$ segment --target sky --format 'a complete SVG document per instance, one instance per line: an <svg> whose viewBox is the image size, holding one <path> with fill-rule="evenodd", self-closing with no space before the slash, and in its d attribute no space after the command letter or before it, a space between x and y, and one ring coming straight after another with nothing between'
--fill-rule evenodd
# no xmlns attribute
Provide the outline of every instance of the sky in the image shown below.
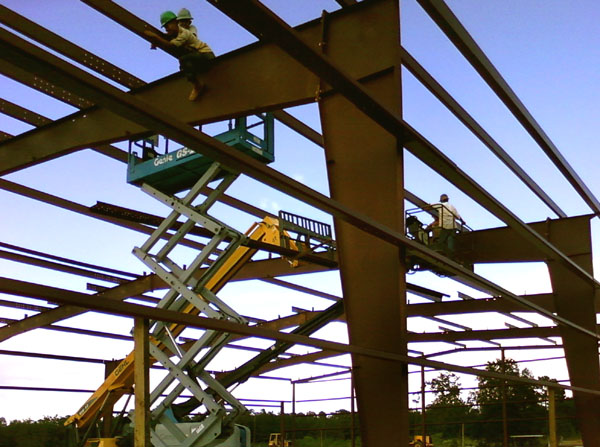
<svg viewBox="0 0 600 447"><path fill-rule="evenodd" d="M449 6L592 192L599 194L597 135L600 100L600 34L598 27L600 8L595 0L568 2L561 0L447 0ZM402 45L421 63L546 191L571 217L591 212L498 99L414 0L401 0ZM1 242L90 263L140 273L146 269L130 252L145 240L143 235L0 190L0 202L5 210L0 221ZM407 71L403 70L403 117L523 221L538 221L555 216L523 185ZM0 0L1 4L149 82L177 71L177 61L159 51L150 51L149 44L82 3L69 1ZM3 177L8 180L89 206L101 201L165 216L166 209L125 180L125 165L86 149ZM0 385L95 389L102 381L103 371L100 365L0 355ZM157 27L160 12L185 6L191 10L200 36L219 56L257 40L205 1L188 4L170 0L121 0L117 3ZM331 302L257 281L227 284L220 296L240 313L270 319L292 313L291 307L325 309ZM131 343L41 330L17 336L0 344L2 350L38 352L107 359L123 357L132 349ZM280 124L276 129L276 159L272 167L324 194L329 194L322 150ZM499 227L500 221L409 154L405 153L405 188L432 203L445 191L472 229ZM86 393L31 392L0 390L0 416L9 420L73 414L85 400ZM281 209L330 223L332 217L242 175L227 193L274 213ZM517 294L550 292L548 273L542 264L476 265L476 272ZM1 97L55 120L72 113L74 109L0 75ZM0 259L2 276L85 292L89 280ZM293 26L339 8L333 0L273 0L262 2ZM236 389L236 396L244 398L291 399L291 385L287 381L251 380ZM89 313L60 323L65 325L126 334L131 330L131 319ZM412 282L446 293L456 300L458 290L478 297L482 295L449 279L421 272L407 278ZM298 386L297 399L350 396L348 380ZM336 295L342 294L337 271L295 277L288 280ZM479 329L503 328L505 322L520 325L507 318L454 316L447 319ZM217 216L243 232L255 218L218 204L215 208ZM438 359L469 366L495 359L500 353L464 353ZM275 375L299 379L340 370L329 367L310 366L278 371ZM568 378L562 361L524 363L537 376L552 371L557 379ZM315 103L287 110L317 130L321 130ZM348 399L298 405L298 411L333 411L350 405ZM244 360L246 353L225 351L211 367L224 370ZM0 114L0 130L16 135L32 127ZM345 327L336 322L316 336L347 342ZM508 353L517 359L560 356L560 350ZM409 320L410 331L437 331L438 324L417 318ZM429 353L452 348L447 344L422 344L411 348ZM23 311L0 307L0 315L5 318L23 318ZM592 219L594 249L598 248L598 219ZM417 374L411 374L410 384L415 391L419 385ZM0 296L0 298L40 304L34 300ZM327 362L348 365L346 356ZM533 321L548 324L544 317L528 316ZM463 377L462 384L470 387L474 379ZM247 341L252 346L265 346L265 342ZM422 301L417 297L408 295L410 303ZM467 346L482 346L486 344L468 341ZM308 348L298 347L293 352L306 352ZM507 345L521 343L515 340L503 342Z"/></svg>

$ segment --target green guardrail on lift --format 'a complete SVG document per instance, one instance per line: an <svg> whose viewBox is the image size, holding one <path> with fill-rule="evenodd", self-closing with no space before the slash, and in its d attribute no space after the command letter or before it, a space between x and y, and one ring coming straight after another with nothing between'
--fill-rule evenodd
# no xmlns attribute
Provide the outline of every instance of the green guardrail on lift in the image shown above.
<svg viewBox="0 0 600 447"><path fill-rule="evenodd" d="M155 136L138 141L130 141L128 161L127 182L139 186L146 183L165 193L172 194L189 189L200 178L213 162L213 160L184 146L169 152L167 140L164 154L157 154L156 149L159 137ZM258 121L248 126L246 117L235 119L235 125L225 132L214 136L214 138L266 164L274 162L274 121L271 113L256 115ZM258 128L262 126L262 138L248 130L252 128ZM140 158L134 151L136 146L143 152Z"/></svg>

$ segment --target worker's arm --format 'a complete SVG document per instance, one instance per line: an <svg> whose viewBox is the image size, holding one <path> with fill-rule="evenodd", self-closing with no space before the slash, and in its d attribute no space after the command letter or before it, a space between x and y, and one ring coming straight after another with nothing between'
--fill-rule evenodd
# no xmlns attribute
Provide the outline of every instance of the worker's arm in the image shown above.
<svg viewBox="0 0 600 447"><path fill-rule="evenodd" d="M145 36L149 38L150 41L154 44L158 46L167 48L170 47L174 46L171 42L159 34L153 31L147 30L144 31Z"/></svg>

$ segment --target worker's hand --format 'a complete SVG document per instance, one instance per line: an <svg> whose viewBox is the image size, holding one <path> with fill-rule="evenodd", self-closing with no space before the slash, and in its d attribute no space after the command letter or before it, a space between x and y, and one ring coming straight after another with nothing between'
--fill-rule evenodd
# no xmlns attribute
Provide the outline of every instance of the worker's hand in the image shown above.
<svg viewBox="0 0 600 447"><path fill-rule="evenodd" d="M158 34L150 30L144 30L144 34L145 36L150 38L151 39L156 39L159 37Z"/></svg>

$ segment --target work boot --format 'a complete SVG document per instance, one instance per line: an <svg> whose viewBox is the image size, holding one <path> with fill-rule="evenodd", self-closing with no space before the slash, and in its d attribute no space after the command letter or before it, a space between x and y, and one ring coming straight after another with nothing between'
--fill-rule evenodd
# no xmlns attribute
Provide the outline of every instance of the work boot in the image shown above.
<svg viewBox="0 0 600 447"><path fill-rule="evenodd" d="M201 82L197 82L193 84L193 88L190 94L188 99L191 101L194 101L198 99L204 91L206 87L207 86L203 83Z"/></svg>

